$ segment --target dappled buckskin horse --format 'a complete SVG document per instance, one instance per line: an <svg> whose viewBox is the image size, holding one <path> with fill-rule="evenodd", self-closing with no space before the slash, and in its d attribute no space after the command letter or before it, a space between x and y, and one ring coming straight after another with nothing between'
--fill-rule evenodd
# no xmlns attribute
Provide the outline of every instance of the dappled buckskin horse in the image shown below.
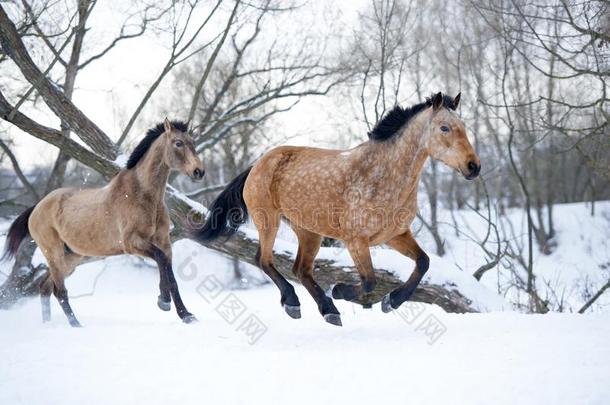
<svg viewBox="0 0 610 405"><path fill-rule="evenodd" d="M467 137L465 126L456 113L460 98L459 93L454 99L438 93L423 102L406 109L396 106L383 117L369 134L369 140L348 151L304 147L282 146L268 152L250 168L235 178L213 203L205 224L194 232L195 237L204 242L234 233L250 216L258 231L260 245L256 259L262 269L280 289L283 308L292 318L300 318L300 303L293 287L276 269L273 262L273 246L281 219L286 221L298 236L298 251L293 271L314 299L325 321L341 326L341 317L331 298L352 301L375 288L376 282L369 247L386 244L415 261L415 269L404 284L387 294L381 302L384 313L396 309L411 296L429 267L429 258L414 239L410 226L417 214L417 192L421 171L428 157L441 161L470 180L479 176L481 164ZM359 285L340 283L333 286L330 298L313 279L314 259L319 250L323 236L343 240L361 277Z"/></svg>
<svg viewBox="0 0 610 405"><path fill-rule="evenodd" d="M8 232L4 258L10 258L15 255L21 243L29 233L45 256L49 267L48 277L41 285L42 317L45 322L50 320L50 294L54 294L72 326L81 326L70 306L64 281L87 256L97 257L130 254L151 258L157 263L160 274L160 293L157 304L162 310L169 311L173 300L179 317L186 323L197 320L186 308L181 299L171 265L170 219L164 199L166 185L170 170L176 169L195 180L201 179L204 174L202 162L196 153L193 141L187 131L187 124L177 121L166 120L149 130L130 156L126 168L118 172L105 187L88 189L62 188L50 193L34 206L22 213L12 224Z"/></svg>

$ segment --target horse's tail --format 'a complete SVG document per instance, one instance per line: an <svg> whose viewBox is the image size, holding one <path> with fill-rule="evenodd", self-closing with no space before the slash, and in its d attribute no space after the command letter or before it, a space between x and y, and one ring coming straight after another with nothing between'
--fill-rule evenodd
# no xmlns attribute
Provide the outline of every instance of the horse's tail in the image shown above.
<svg viewBox="0 0 610 405"><path fill-rule="evenodd" d="M246 180L252 168L251 166L231 181L231 182L218 196L211 205L208 217L202 228L195 231L194 237L203 242L214 240L221 236L229 237L235 233L241 225L247 221L248 217L248 212L246 204L243 197L243 191Z"/></svg>
<svg viewBox="0 0 610 405"><path fill-rule="evenodd" d="M35 207L33 205L18 216L11 225L8 231L3 255L1 261L12 259L16 254L21 243L29 234L28 221Z"/></svg>

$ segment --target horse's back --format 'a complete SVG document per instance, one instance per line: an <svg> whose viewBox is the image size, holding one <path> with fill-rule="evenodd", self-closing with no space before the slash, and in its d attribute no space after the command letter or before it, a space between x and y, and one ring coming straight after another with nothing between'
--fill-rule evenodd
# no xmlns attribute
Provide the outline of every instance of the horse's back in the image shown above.
<svg viewBox="0 0 610 405"><path fill-rule="evenodd" d="M30 218L30 227L35 228L41 226L52 226L56 217L58 212L63 209L63 206L66 201L78 191L74 188L69 188L61 188L54 190L45 196L35 207Z"/></svg>
<svg viewBox="0 0 610 405"><path fill-rule="evenodd" d="M273 194L273 190L280 186L288 178L289 182L299 181L307 181L307 177L313 174L317 171L321 170L322 166L319 161L325 159L331 159L341 152L336 150L299 146L280 146L269 151L258 160L253 167L246 181L244 189L244 197L246 202L258 199L264 194L268 197ZM288 175L293 172L296 176ZM297 175L301 172L301 176Z"/></svg>
<svg viewBox="0 0 610 405"><path fill-rule="evenodd" d="M344 199L340 197L345 191L345 178L350 169L349 159L344 158L345 151L307 147L283 146L274 149L263 156L253 167L246 181L243 195L249 210L255 213L262 209L266 213L275 212L288 220L293 224L315 233L331 236L336 236L331 231L337 219L331 215L319 215L321 210L332 207L341 209Z"/></svg>
<svg viewBox="0 0 610 405"><path fill-rule="evenodd" d="M57 189L51 192L38 203L33 211L32 216L37 216L52 217L57 220L61 215L68 215L73 216L78 214L84 208L90 208L103 205L105 202L101 188L81 189L67 187Z"/></svg>

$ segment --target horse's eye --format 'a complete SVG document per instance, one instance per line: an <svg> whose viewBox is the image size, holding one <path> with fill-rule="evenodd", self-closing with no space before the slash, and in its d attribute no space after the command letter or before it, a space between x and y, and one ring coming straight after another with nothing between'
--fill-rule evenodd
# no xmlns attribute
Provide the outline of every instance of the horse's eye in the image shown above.
<svg viewBox="0 0 610 405"><path fill-rule="evenodd" d="M441 128L440 128L442 132L449 132L449 128L446 126L441 126Z"/></svg>
<svg viewBox="0 0 610 405"><path fill-rule="evenodd" d="M184 143L182 142L184 141L179 140L175 141L175 146L179 148L183 147Z"/></svg>

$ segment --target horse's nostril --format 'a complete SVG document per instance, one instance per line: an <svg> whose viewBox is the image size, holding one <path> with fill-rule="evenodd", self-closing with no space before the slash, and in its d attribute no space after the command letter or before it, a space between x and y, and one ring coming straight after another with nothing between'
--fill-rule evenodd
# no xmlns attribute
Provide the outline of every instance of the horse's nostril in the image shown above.
<svg viewBox="0 0 610 405"><path fill-rule="evenodd" d="M478 166L474 161L470 161L468 164L468 171L469 169L470 173L474 173L473 174L477 172Z"/></svg>

